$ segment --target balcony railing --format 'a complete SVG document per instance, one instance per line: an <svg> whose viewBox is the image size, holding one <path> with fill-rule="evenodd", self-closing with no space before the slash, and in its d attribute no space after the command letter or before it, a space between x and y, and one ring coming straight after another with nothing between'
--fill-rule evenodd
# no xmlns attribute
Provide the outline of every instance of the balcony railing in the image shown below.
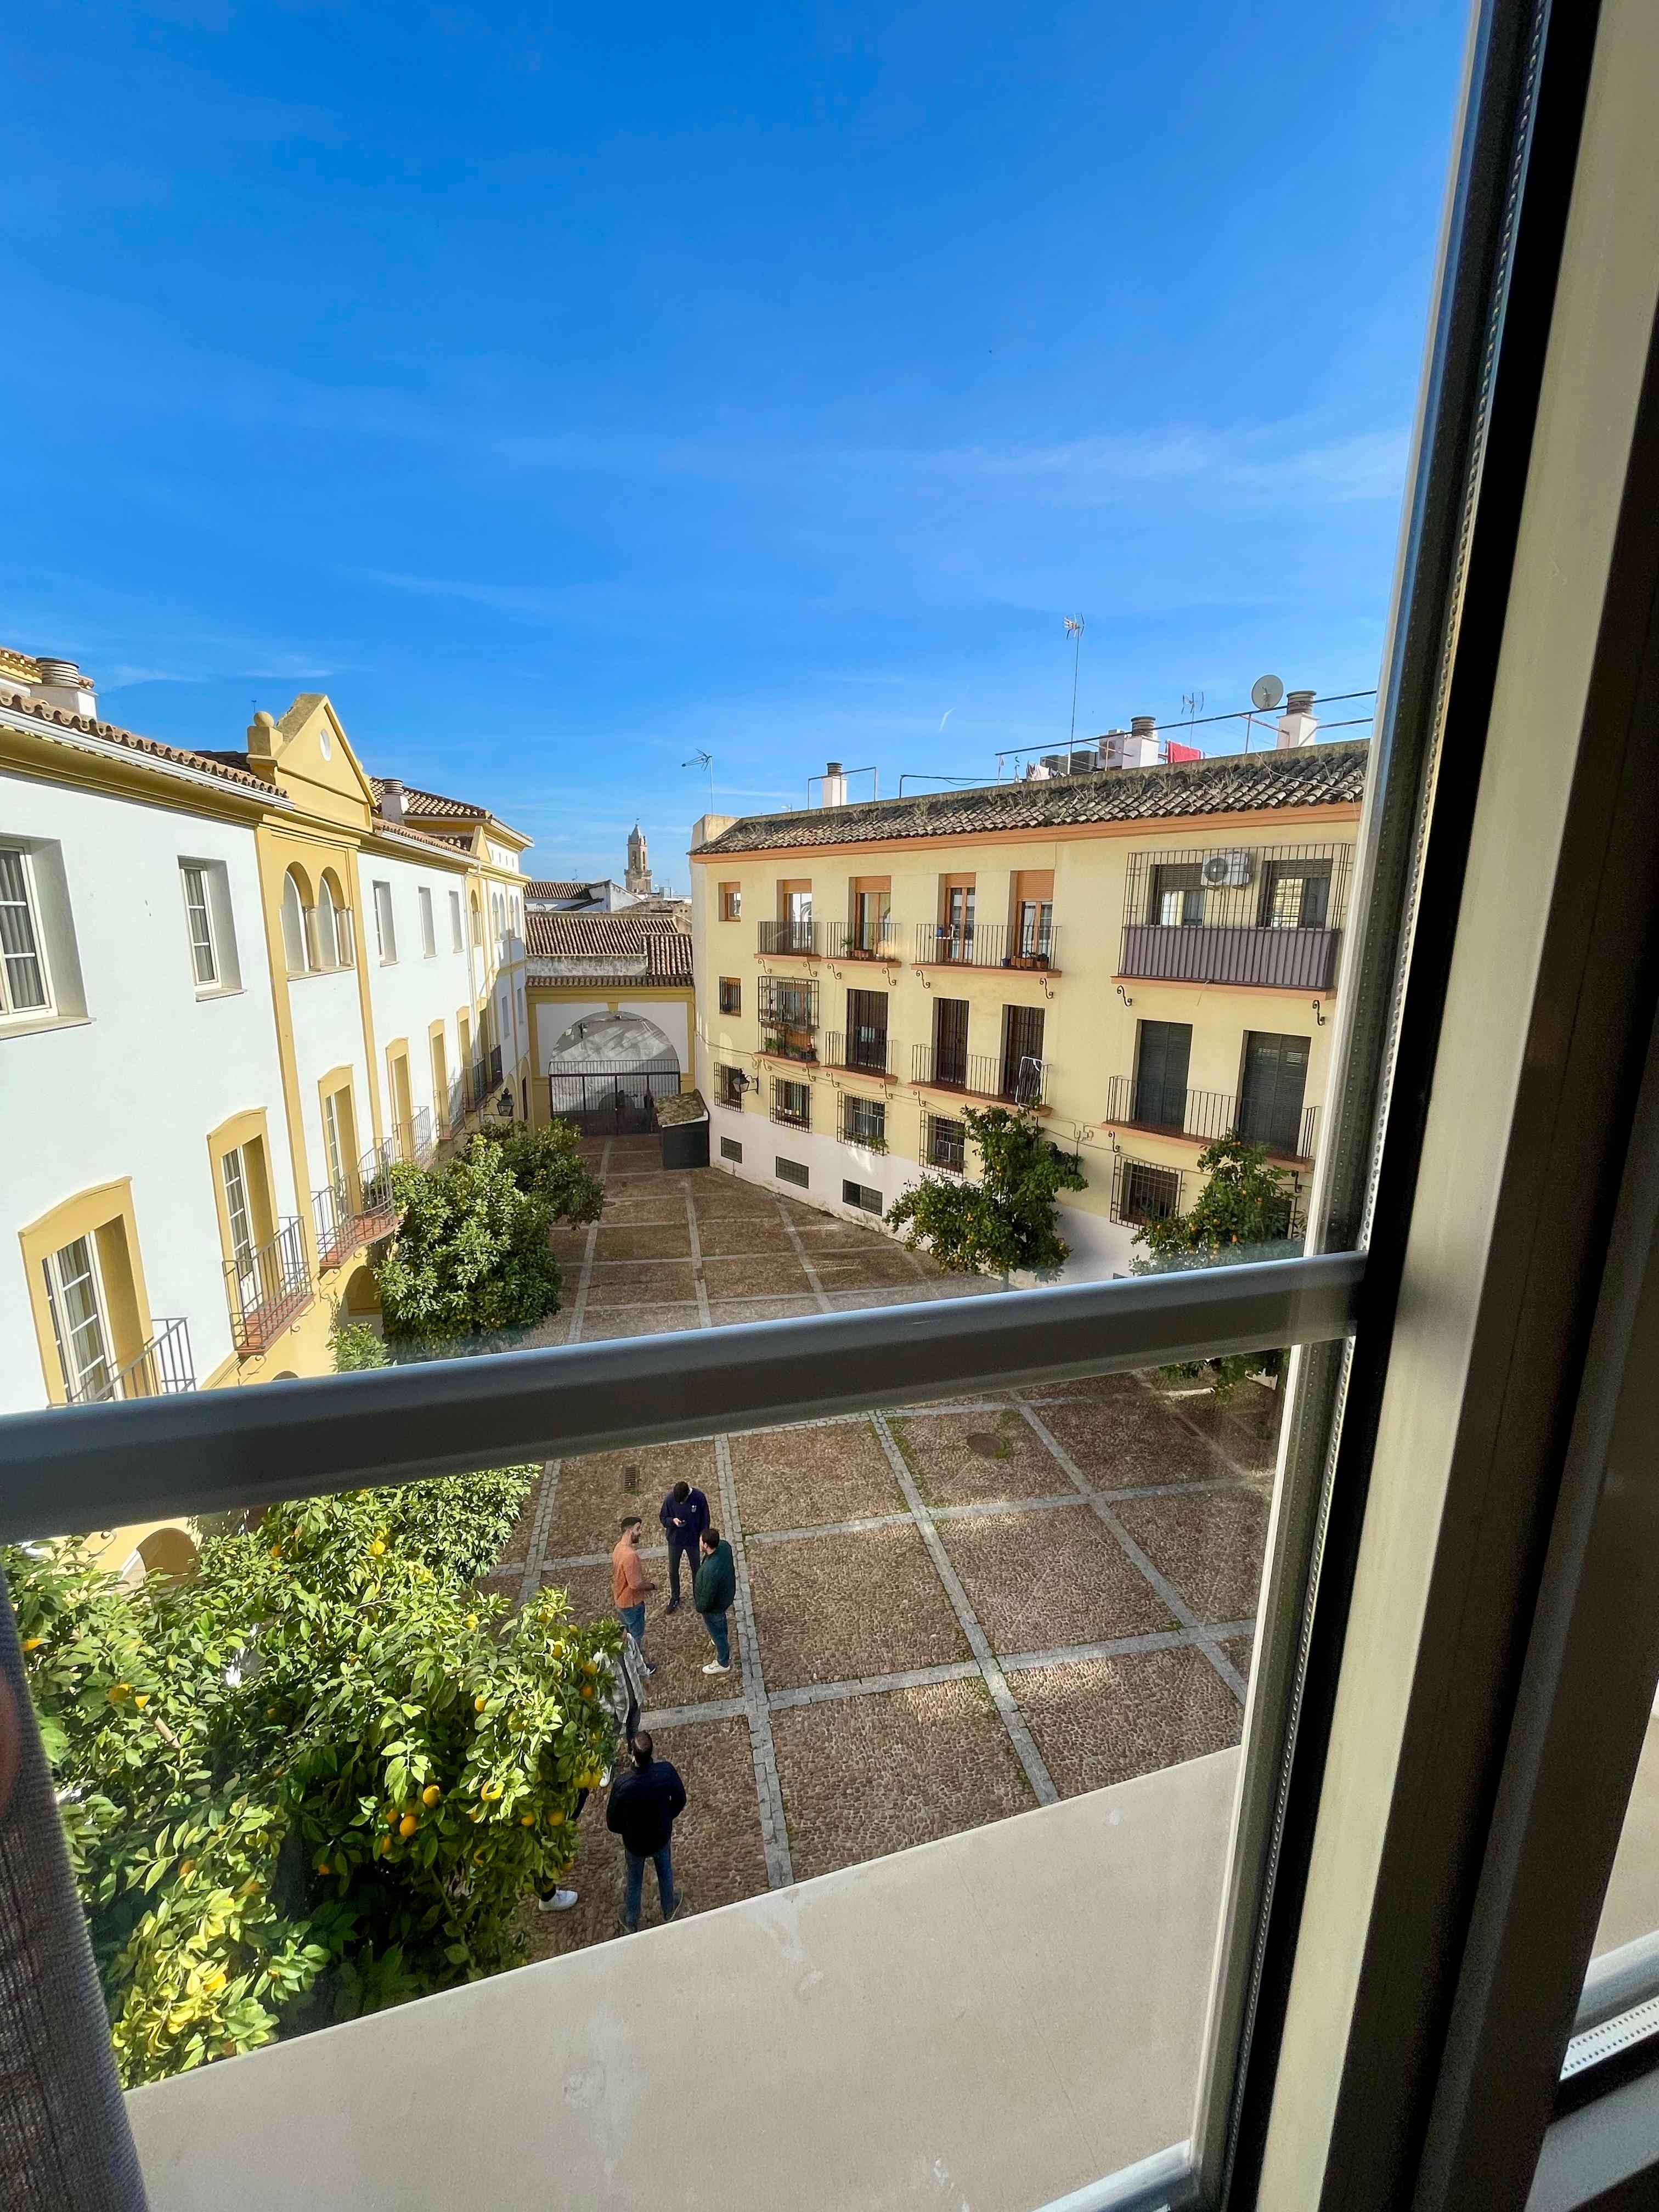
<svg viewBox="0 0 1659 2212"><path fill-rule="evenodd" d="M814 921L761 921L757 926L757 954L766 957L818 957L821 948L823 927Z"/></svg>
<svg viewBox="0 0 1659 2212"><path fill-rule="evenodd" d="M313 1288L300 1219L291 1217L283 1221L270 1241L248 1254L244 1260L228 1262L225 1268L231 1316L233 1342L239 1355L246 1356L265 1350L310 1302Z"/></svg>
<svg viewBox="0 0 1659 2212"><path fill-rule="evenodd" d="M913 1047L913 1084L950 1090L995 1103L1034 1108L1045 1104L1049 1063L1032 1057L960 1053L919 1044Z"/></svg>
<svg viewBox="0 0 1659 2212"><path fill-rule="evenodd" d="M359 1245L362 1235L349 1192L341 1185L329 1184L313 1193L313 1206L319 1267L326 1271L339 1266Z"/></svg>
<svg viewBox="0 0 1659 2212"><path fill-rule="evenodd" d="M1188 1090L1182 1097L1182 1112L1176 1119L1171 1101L1163 1093L1145 1092L1131 1076L1115 1076L1109 1082L1106 1109L1102 1118L1109 1122L1207 1143L1231 1135L1265 1146L1270 1155L1291 1160L1310 1161L1314 1154L1319 1109L1316 1104L1289 1112L1272 1101L1261 1102L1213 1091Z"/></svg>
<svg viewBox="0 0 1659 2212"><path fill-rule="evenodd" d="M113 1374L67 1391L67 1403L78 1406L195 1391L196 1384L186 1319L182 1317L157 1322L156 1333L133 1360Z"/></svg>
<svg viewBox="0 0 1659 2212"><path fill-rule="evenodd" d="M884 915L878 923L866 922L862 927L839 922L829 926L826 941L827 957L833 960L897 961L902 957L902 926L890 915Z"/></svg>
<svg viewBox="0 0 1659 2212"><path fill-rule="evenodd" d="M759 1049L762 1056L792 1060L808 1066L818 1066L819 1058L816 1044L810 1032L805 1030L763 1031Z"/></svg>
<svg viewBox="0 0 1659 2212"><path fill-rule="evenodd" d="M411 1121L394 1124L394 1139L398 1157L406 1163L424 1165L429 1162L435 1150L435 1140L430 1109L422 1108L416 1110Z"/></svg>
<svg viewBox="0 0 1659 2212"><path fill-rule="evenodd" d="M1001 924L951 925L938 923L920 925L916 933L915 959L918 965L940 964L981 968L1058 972L1058 931L1052 927L1010 928Z"/></svg>
<svg viewBox="0 0 1659 2212"><path fill-rule="evenodd" d="M363 1154L357 1170L358 1195L355 1212L359 1236L367 1243L386 1233L397 1224L397 1205L390 1173L398 1158L393 1139L387 1139Z"/></svg>
<svg viewBox="0 0 1659 2212"><path fill-rule="evenodd" d="M844 1033L830 1031L825 1037L824 1064L863 1074L890 1076L896 1073L892 1064L894 1051L886 1031L862 1028Z"/></svg>
<svg viewBox="0 0 1659 2212"><path fill-rule="evenodd" d="M1127 925L1122 933L1119 973L1129 978L1221 983L1326 993L1334 987L1339 968L1341 933L1339 930L1259 927L1167 926L1141 923Z"/></svg>

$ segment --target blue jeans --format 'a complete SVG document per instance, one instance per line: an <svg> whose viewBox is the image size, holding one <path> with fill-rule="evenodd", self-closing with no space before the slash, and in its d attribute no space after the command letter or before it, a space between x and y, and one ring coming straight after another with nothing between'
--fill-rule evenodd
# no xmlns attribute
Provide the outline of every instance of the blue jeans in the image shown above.
<svg viewBox="0 0 1659 2212"><path fill-rule="evenodd" d="M677 1605L680 1602L680 1575L682 1560L686 1564L689 1582L694 1584L700 1548L697 1540L683 1540L671 1532L668 1540L670 1592L672 1602Z"/></svg>
<svg viewBox="0 0 1659 2212"><path fill-rule="evenodd" d="M642 1645L646 1618L646 1604L642 1601L635 1606L617 1608L618 1617L625 1630L632 1635L636 1644Z"/></svg>
<svg viewBox="0 0 1659 2212"><path fill-rule="evenodd" d="M714 1644L717 1660L721 1666L730 1665L729 1641L726 1613L703 1613L700 1617Z"/></svg>
<svg viewBox="0 0 1659 2212"><path fill-rule="evenodd" d="M641 1911L646 1857L627 1850L625 1895L623 1916L623 1923L630 1933L637 1930ZM668 1920L678 1900L673 1881L670 1844L666 1843L651 1856L656 1870L663 1919Z"/></svg>

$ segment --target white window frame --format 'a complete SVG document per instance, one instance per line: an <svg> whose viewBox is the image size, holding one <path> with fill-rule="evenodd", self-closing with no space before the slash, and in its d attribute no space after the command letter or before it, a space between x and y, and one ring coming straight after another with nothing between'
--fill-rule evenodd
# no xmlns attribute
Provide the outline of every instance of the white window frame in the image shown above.
<svg viewBox="0 0 1659 2212"><path fill-rule="evenodd" d="M67 1398L73 1400L84 1395L94 1381L106 1388L114 1382L117 1368L106 1297L99 1258L96 1231L93 1230L46 1255L44 1265L51 1318ZM89 1285L92 1312L89 1319L76 1322L69 1320L69 1299L74 1289ZM96 1355L82 1365L73 1348L76 1333L90 1328L96 1331ZM71 1276L64 1264L67 1256L78 1251L85 1254L85 1269Z"/></svg>
<svg viewBox="0 0 1659 2212"><path fill-rule="evenodd" d="M374 881L372 888L375 921L377 952L381 965L396 964L398 957L396 945L395 915L392 902L392 887L389 881L382 879Z"/></svg>
<svg viewBox="0 0 1659 2212"><path fill-rule="evenodd" d="M422 957L432 958L437 954L433 896L430 887L422 885L417 887L417 895L422 953Z"/></svg>
<svg viewBox="0 0 1659 2212"><path fill-rule="evenodd" d="M12 951L0 950L0 1020L35 1023L50 1018L58 1012L30 848L8 840L0 840L0 854L15 861L19 880L15 891L9 893L0 884L5 912L21 915L29 940L27 947ZM13 962L33 962L43 997L39 1004L18 1004L12 977Z"/></svg>
<svg viewBox="0 0 1659 2212"><path fill-rule="evenodd" d="M453 953L460 953L465 950L462 896L458 890L452 889L448 893L450 911Z"/></svg>
<svg viewBox="0 0 1659 2212"><path fill-rule="evenodd" d="M233 1146L220 1155L221 1183L225 1200L232 1261L240 1279L246 1283L254 1273L258 1249L257 1231L244 1146Z"/></svg>
<svg viewBox="0 0 1659 2212"><path fill-rule="evenodd" d="M208 864L198 860L181 859L179 866L187 923L187 934L195 985L198 992L211 991L221 985L221 967L212 915Z"/></svg>

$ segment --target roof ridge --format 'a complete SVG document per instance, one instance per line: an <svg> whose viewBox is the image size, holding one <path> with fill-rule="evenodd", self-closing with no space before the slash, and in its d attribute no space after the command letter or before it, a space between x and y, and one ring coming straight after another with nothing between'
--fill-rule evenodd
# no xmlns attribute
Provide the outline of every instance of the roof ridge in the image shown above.
<svg viewBox="0 0 1659 2212"><path fill-rule="evenodd" d="M21 711L32 720L124 745L151 757L175 763L224 781L246 785L269 799L276 794L264 779L206 750L173 745L97 718L33 699L0 683L0 706Z"/></svg>

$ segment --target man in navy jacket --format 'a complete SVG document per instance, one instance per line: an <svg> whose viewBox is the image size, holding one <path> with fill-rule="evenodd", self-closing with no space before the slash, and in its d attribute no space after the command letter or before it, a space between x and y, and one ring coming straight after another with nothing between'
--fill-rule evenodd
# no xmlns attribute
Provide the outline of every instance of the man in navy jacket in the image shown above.
<svg viewBox="0 0 1659 2212"><path fill-rule="evenodd" d="M671 1599L665 1611L672 1615L680 1606L680 1569L683 1558L686 1563L689 1581L694 1579L699 1564L700 1537L710 1522L710 1509L705 1494L682 1480L675 1484L659 1508L659 1519L666 1533L669 1554Z"/></svg>
<svg viewBox="0 0 1659 2212"><path fill-rule="evenodd" d="M655 1867L664 1923L674 1919L684 1902L684 1893L676 1891L672 1868L671 1839L673 1823L687 1802L683 1782L671 1762L655 1759L651 1734L641 1730L632 1741L632 1770L619 1776L611 1787L606 1817L607 1827L622 1837L626 1854L626 1888L620 1923L626 1933L637 1932L646 1861L651 1858Z"/></svg>

